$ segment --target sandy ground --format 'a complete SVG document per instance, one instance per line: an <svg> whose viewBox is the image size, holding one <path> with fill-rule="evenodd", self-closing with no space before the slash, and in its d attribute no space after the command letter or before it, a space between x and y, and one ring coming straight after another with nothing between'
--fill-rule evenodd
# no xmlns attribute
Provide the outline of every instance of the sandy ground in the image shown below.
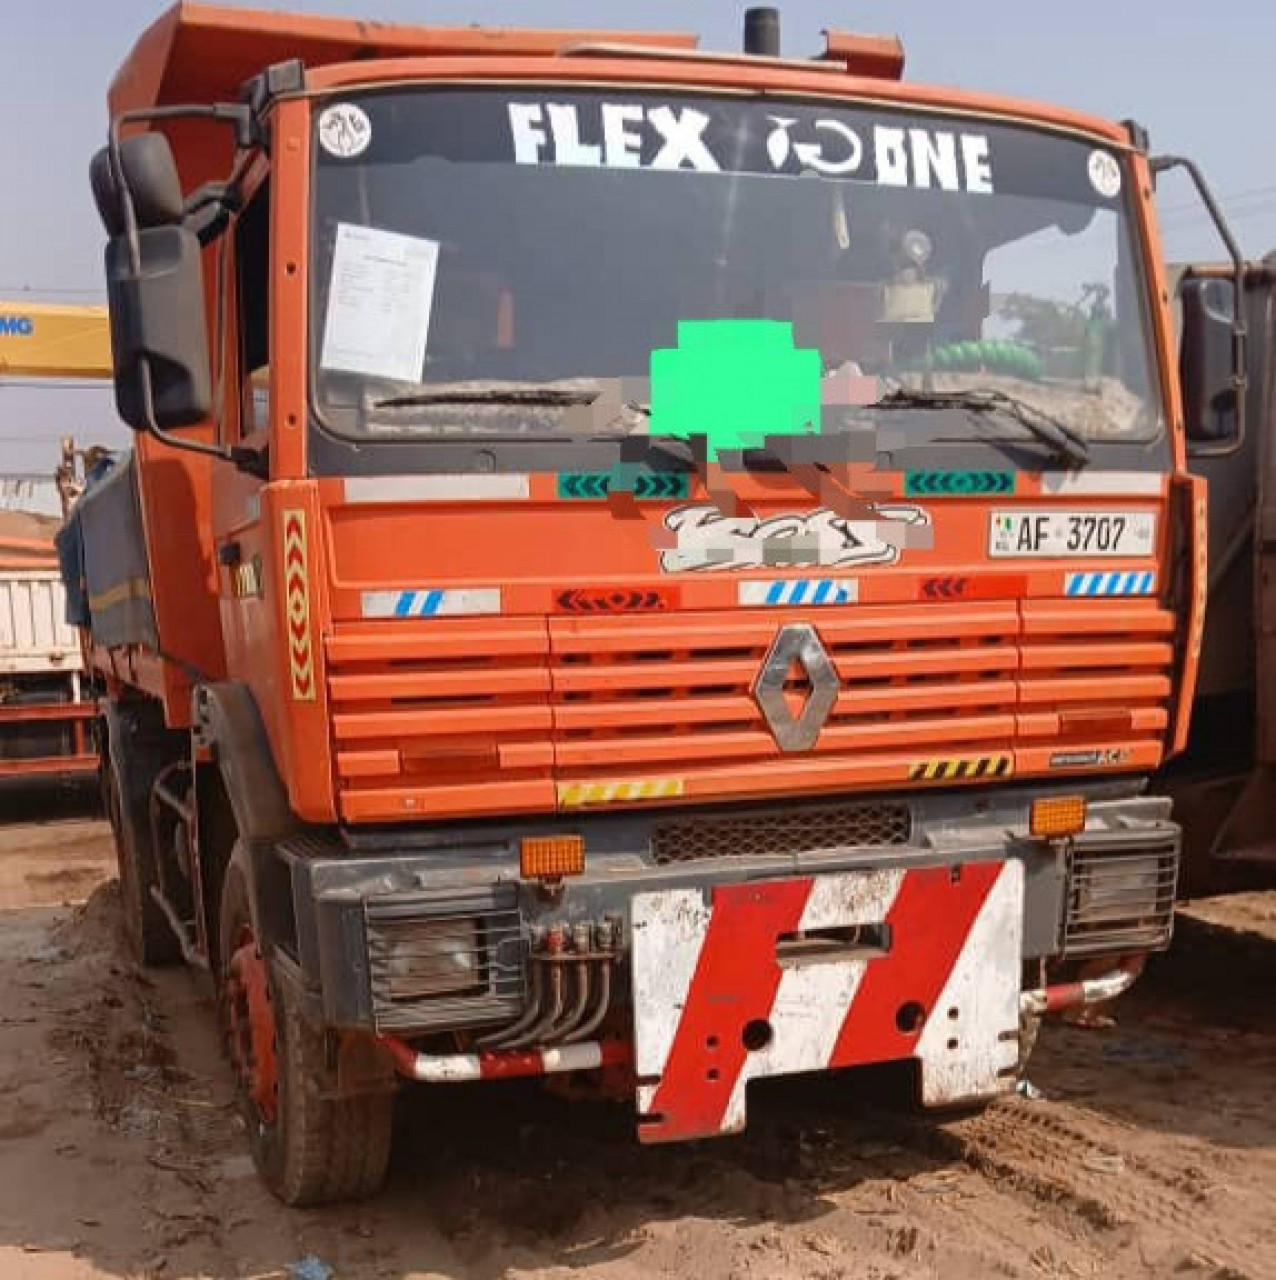
<svg viewBox="0 0 1276 1280"><path fill-rule="evenodd" d="M258 1187L235 1119L206 991L184 970L141 975L122 957L110 842L97 822L65 820L0 828L0 1276L7 1280L289 1276L289 1265L314 1255L332 1269L333 1280L686 1276L758 1280L1031 1277L1276 1277L1276 896L1248 895L1236 905L1201 903L1181 922L1174 953L1156 963L1107 1030L1054 1025L1043 1033L1031 1075L1044 1100L1015 1099L980 1114L940 1120L910 1115L890 1074L777 1082L751 1095L751 1129L739 1138L677 1148L638 1148L626 1109L560 1101L533 1087L470 1088L406 1097L392 1178L382 1198L362 1207L314 1212L285 1211Z"/></svg>

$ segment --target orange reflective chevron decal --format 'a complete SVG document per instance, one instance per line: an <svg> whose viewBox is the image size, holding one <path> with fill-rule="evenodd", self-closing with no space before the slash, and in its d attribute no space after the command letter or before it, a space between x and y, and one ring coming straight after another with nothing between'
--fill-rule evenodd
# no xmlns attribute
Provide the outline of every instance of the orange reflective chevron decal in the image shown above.
<svg viewBox="0 0 1276 1280"><path fill-rule="evenodd" d="M1174 755L1186 749L1195 697L1209 593L1208 488L1204 477L1189 476L1175 479L1178 502L1177 508L1183 548L1189 558L1191 581L1179 608L1186 616L1183 625L1184 645L1172 734L1168 746L1169 754Z"/></svg>
<svg viewBox="0 0 1276 1280"><path fill-rule="evenodd" d="M303 509L289 509L282 512L285 599L288 631L288 651L292 697L301 701L314 701L316 696L314 655L308 577L308 544L306 514Z"/></svg>

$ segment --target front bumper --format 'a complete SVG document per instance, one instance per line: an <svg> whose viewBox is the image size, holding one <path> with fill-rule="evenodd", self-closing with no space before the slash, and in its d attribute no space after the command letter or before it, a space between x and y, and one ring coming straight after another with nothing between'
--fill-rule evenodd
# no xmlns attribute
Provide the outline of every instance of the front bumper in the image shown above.
<svg viewBox="0 0 1276 1280"><path fill-rule="evenodd" d="M561 929L570 945L573 930L608 922L627 973L635 899L648 893L692 891L707 899L719 886L872 871L908 872L980 862L1017 861L1023 871L1022 959L1154 950L1168 944L1181 838L1164 799L1130 794L1091 797L1086 832L1066 842L1046 844L1028 835L1028 807L1041 789L1006 789L995 792L934 794L910 799L910 823L903 833L880 822L884 801L870 801L877 844L834 844L826 806L789 805L785 810L731 810L758 839L725 843L710 834L703 844L718 856L687 858L696 849L665 843L680 856L659 863L653 858L663 814L584 821L576 828L587 840L587 873L567 881L559 898L519 879L518 840L531 826L410 830L348 840L308 837L279 846L291 886L297 962L329 1025L412 1033L498 1026L515 1018L527 999L531 978L530 947L533 937ZM397 935L405 936L399 959L411 956L417 930L455 935L469 921L481 926L472 954L452 967L475 978L450 993L420 994L412 975L377 962ZM821 822L806 824L819 848L766 852L790 838L776 817L815 812ZM437 940L425 963L443 966Z"/></svg>
<svg viewBox="0 0 1276 1280"><path fill-rule="evenodd" d="M558 1046L566 1063L603 1038L631 1043L642 1140L667 1142L742 1128L747 1082L763 1077L909 1059L917 1063L922 1104L940 1106L986 1098L1013 1089L1020 1059L1021 981L1027 959L1129 955L1165 947L1169 940L1181 840L1166 799L1127 795L1093 802L1084 833L1065 841L1045 843L1027 835L1028 793L932 798L910 820L907 842L683 859L657 863L639 847L624 847L634 833L585 829L588 871L553 893L520 879L516 836L459 834L454 844L360 850L308 840L279 847L291 873L298 964L327 1023L455 1049L454 1032L468 1033L474 1063L495 1065L493 1054L537 1055Z"/></svg>

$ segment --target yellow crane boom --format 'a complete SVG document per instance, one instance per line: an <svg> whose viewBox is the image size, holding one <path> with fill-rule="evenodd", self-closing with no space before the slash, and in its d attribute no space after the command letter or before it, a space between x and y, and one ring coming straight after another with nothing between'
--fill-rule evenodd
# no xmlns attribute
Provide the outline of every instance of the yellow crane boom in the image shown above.
<svg viewBox="0 0 1276 1280"><path fill-rule="evenodd" d="M0 379L11 377L109 379L112 373L108 309L100 306L31 304L0 300Z"/></svg>
<svg viewBox="0 0 1276 1280"><path fill-rule="evenodd" d="M0 610L18 623L0 645L0 669L6 673L0 696L0 776L24 780L38 776L88 774L99 766L90 728L97 713L94 686L83 681L84 641L63 621L62 587L57 578L53 543L39 537L48 527L23 513L5 513L0 526ZM36 304L0 299L0 384L10 378L107 380L113 375L108 312L104 307ZM57 483L65 506L74 496L74 446L66 439Z"/></svg>

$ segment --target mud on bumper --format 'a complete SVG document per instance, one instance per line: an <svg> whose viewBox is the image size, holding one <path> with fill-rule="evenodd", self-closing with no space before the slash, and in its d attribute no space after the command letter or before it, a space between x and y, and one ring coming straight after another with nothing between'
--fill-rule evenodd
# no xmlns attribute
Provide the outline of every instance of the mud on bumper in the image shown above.
<svg viewBox="0 0 1276 1280"><path fill-rule="evenodd" d="M632 1041L644 1138L655 1141L730 1130L743 1125L745 1085L752 1078L910 1058L919 1062L922 1102L936 1105L990 1096L1013 1087L1018 1055L1020 982L1024 959L1152 950L1168 944L1180 838L1163 800L1131 796L1093 802L1087 831L1068 843L1049 845L1027 838L1026 797L1011 794L976 816L960 797L935 797L913 807L906 843L720 856L657 862L642 848L643 824L630 818L622 831L583 823L589 869L555 897L519 880L516 833L468 833L455 843L328 849L313 841L281 847L291 872L300 968L319 995L325 1022L411 1036L464 1030L505 1049L578 1041L604 1024Z"/></svg>

